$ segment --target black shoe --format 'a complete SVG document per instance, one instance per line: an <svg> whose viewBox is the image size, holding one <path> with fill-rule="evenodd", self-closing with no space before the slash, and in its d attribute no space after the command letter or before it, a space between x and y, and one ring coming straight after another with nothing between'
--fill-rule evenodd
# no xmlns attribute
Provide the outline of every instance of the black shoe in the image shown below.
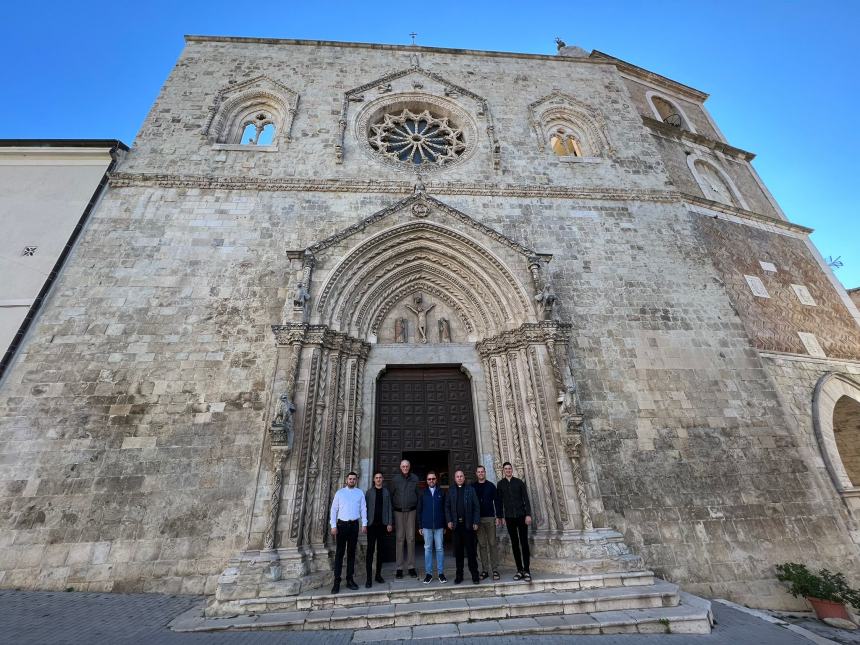
<svg viewBox="0 0 860 645"><path fill-rule="evenodd" d="M489 573L487 571L483 571L482 573L481 571L480 578L481 580L486 579L489 577Z"/></svg>
<svg viewBox="0 0 860 645"><path fill-rule="evenodd" d="M408 571L408 575L412 577L417 578L418 576L417 572L415 568L410 568Z"/></svg>
<svg viewBox="0 0 860 645"><path fill-rule="evenodd" d="M403 571L398 569L395 575L396 579L402 579L403 577Z"/></svg>
<svg viewBox="0 0 860 645"><path fill-rule="evenodd" d="M365 588L370 588L372 587L372 583L371 579L368 579L365 584Z"/></svg>
<svg viewBox="0 0 860 645"><path fill-rule="evenodd" d="M347 579L346 585L348 589L353 590L358 590L358 585L351 579Z"/></svg>
<svg viewBox="0 0 860 645"><path fill-rule="evenodd" d="M426 574L424 580L423 579L423 584L429 584L432 580L433 577L430 573Z"/></svg>
<svg viewBox="0 0 860 645"><path fill-rule="evenodd" d="M385 581L381 575L382 574L377 573L374 579L376 583L383 584L385 583Z"/></svg>
<svg viewBox="0 0 860 645"><path fill-rule="evenodd" d="M444 573L440 573L438 577L440 583L444 584L448 582L448 580Z"/></svg>
<svg viewBox="0 0 860 645"><path fill-rule="evenodd" d="M341 582L337 581L336 582L335 581L331 590L331 594L338 594L340 590L340 583Z"/></svg>
<svg viewBox="0 0 860 645"><path fill-rule="evenodd" d="M455 576L454 583L456 585L461 584L463 581L463 577L461 576Z"/></svg>

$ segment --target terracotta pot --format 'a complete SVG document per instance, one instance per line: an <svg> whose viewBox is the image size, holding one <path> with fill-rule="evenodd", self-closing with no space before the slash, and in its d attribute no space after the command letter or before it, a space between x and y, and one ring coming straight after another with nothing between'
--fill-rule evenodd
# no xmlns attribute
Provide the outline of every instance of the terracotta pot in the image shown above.
<svg viewBox="0 0 860 645"><path fill-rule="evenodd" d="M820 599L812 597L805 597L812 606L818 619L822 620L826 618L838 618L850 621L850 617L843 603Z"/></svg>

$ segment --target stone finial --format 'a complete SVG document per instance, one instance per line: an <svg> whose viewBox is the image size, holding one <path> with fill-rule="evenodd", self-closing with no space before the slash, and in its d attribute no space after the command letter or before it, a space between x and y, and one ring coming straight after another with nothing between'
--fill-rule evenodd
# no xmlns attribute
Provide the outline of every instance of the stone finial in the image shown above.
<svg viewBox="0 0 860 645"><path fill-rule="evenodd" d="M557 47L559 51L562 49L566 47L566 43L559 37L556 37L555 40Z"/></svg>

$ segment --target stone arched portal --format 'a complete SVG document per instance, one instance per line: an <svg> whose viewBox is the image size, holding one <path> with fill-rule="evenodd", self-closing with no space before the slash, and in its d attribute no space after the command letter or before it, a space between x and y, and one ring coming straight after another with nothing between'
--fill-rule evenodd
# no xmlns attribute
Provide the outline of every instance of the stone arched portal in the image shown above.
<svg viewBox="0 0 860 645"><path fill-rule="evenodd" d="M535 560L551 568L592 572L637 568L642 560L630 554L617 532L593 528L592 509L583 463L582 419L575 404L575 387L568 362L569 324L558 319L555 295L543 269L551 256L541 255L418 190L416 194L304 250L289 254L296 267L296 286L284 312L283 323L273 327L278 348L271 430L268 438L271 469L261 479L254 513L244 567L269 563L272 577L300 580L299 587L316 584L314 576L328 571L329 544L327 522L330 501L350 470L358 471L366 488L373 455L375 385L380 368L393 364L461 364L468 370L474 402L478 449L483 460L499 478L502 463L509 460L528 485L534 509Z"/></svg>

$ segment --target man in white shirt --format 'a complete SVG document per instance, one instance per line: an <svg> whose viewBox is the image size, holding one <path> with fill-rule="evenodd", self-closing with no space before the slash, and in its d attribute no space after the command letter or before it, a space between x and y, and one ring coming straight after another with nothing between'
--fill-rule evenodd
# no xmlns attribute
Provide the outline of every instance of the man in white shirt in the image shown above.
<svg viewBox="0 0 860 645"><path fill-rule="evenodd" d="M358 586L353 580L357 541L359 532L365 533L367 529L367 512L365 496L363 492L357 488L357 476L356 472L350 472L347 476L346 486L336 492L330 511L331 534L336 537L336 552L334 564L334 582L331 593L339 594L344 551L346 548L347 556L347 569L346 582L348 589L357 590Z"/></svg>

